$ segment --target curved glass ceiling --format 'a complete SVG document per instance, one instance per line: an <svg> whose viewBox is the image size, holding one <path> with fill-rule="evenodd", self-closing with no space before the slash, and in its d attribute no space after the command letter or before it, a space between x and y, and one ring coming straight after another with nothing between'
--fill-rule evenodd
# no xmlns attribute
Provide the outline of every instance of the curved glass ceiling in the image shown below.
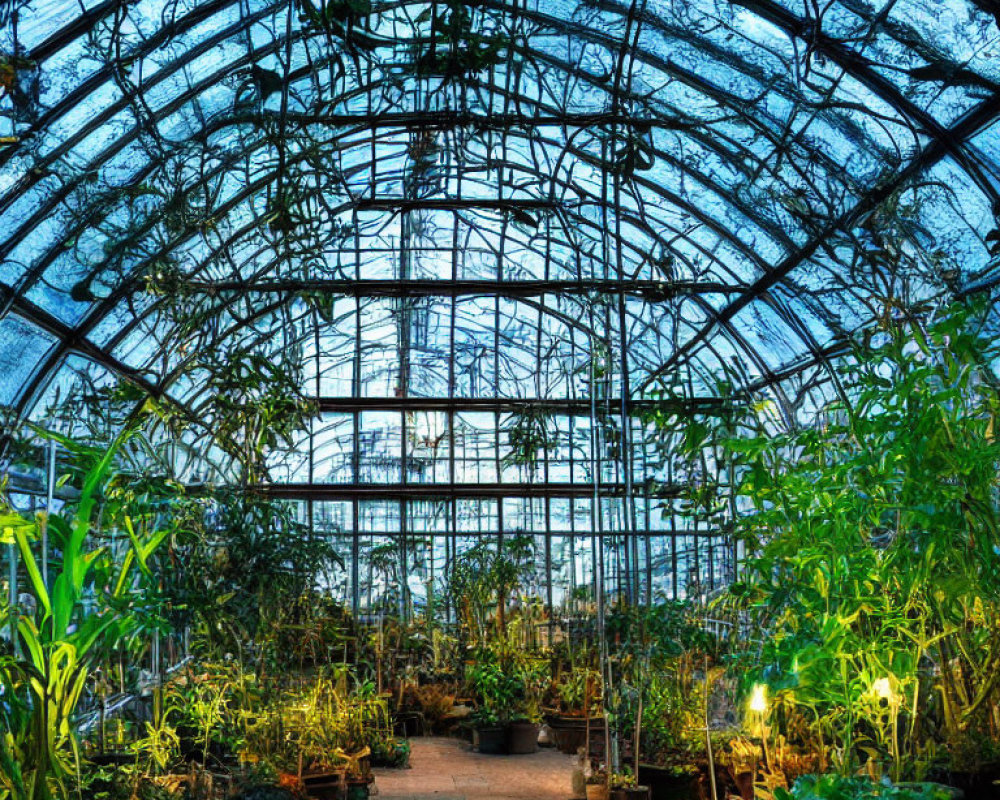
<svg viewBox="0 0 1000 800"><path fill-rule="evenodd" d="M300 353L306 394L336 398L585 399L589 364L600 358L612 365L606 397L637 396L660 381L691 397L711 396L720 366L744 387L772 387L825 361L840 340L887 307L992 286L1000 156L1000 34L991 0L792 2L504 0L422 3L357 0L14 0L0 24L0 403L36 415L82 371L98 382L122 376L146 390L175 397L195 417L209 423L205 353Z"/></svg>

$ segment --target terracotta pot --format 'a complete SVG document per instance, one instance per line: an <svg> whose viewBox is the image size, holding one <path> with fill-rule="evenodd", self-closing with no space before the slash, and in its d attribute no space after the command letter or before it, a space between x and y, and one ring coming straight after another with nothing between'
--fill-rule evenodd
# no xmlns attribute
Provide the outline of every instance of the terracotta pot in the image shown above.
<svg viewBox="0 0 1000 800"><path fill-rule="evenodd" d="M609 788L607 784L601 783L597 784L586 784L586 796L587 800L609 800Z"/></svg>
<svg viewBox="0 0 1000 800"><path fill-rule="evenodd" d="M744 800L753 800L754 796L754 774L751 772L741 772L736 774L734 778L740 797Z"/></svg>

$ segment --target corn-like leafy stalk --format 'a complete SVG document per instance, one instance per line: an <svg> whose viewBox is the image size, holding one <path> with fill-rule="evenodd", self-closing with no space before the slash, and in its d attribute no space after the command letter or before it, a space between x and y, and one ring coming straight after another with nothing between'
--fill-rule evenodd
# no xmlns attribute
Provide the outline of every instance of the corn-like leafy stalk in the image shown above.
<svg viewBox="0 0 1000 800"><path fill-rule="evenodd" d="M168 531L157 531L140 539L127 515L124 522L132 546L117 569L117 579L112 581L107 604L92 614L83 615L82 602L91 572L99 560L112 558L104 546L88 549L88 541L101 500L101 491L112 473L115 457L134 431L127 427L97 459L85 475L74 515L69 520L46 513L29 521L0 501L0 541L17 546L37 607L30 615L8 606L0 607L0 624L15 626L22 657L0 662L0 684L16 713L10 713L0 746L0 800L51 800L68 795L68 779L78 770L80 757L72 719L88 675L88 669L104 641L112 641L124 622L117 608L130 587L128 576L136 564L148 575L147 560ZM32 545L44 523L61 539L62 560L50 585L45 582Z"/></svg>

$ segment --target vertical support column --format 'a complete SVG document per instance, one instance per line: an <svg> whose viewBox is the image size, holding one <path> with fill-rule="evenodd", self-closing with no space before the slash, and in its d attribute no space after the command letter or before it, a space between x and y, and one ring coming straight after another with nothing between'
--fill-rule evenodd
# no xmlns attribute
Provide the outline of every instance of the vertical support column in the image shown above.
<svg viewBox="0 0 1000 800"><path fill-rule="evenodd" d="M448 398L453 401L456 396L456 321L458 300L456 293L450 296L448 382ZM443 582L450 581L450 570L457 553L458 499L453 497L448 500L448 506L450 517L450 529L445 541L445 561ZM458 412L451 406L447 412L447 427L449 462L449 479L452 486L456 485L458 478L458 471L456 465L456 420ZM458 213L453 214L451 280L456 281L459 276L459 230ZM457 610L453 608L453 599L449 590L445 604L446 621L451 622L453 618L457 619ZM457 196L462 197L461 169L460 169L456 190ZM448 545L449 537L451 542L450 553Z"/></svg>
<svg viewBox="0 0 1000 800"><path fill-rule="evenodd" d="M647 497L644 503L644 530L648 532L644 539L645 563L645 594L644 601L647 608L652 605L653 589L653 559L652 536L653 525L652 523L653 503L651 499ZM642 450L643 470L644 476L649 474L646 450L644 446Z"/></svg>
<svg viewBox="0 0 1000 800"><path fill-rule="evenodd" d="M399 504L399 529L400 533L399 548L400 576L400 593L399 606L400 619L405 622L409 619L410 596L408 578L409 559L408 546L408 536L409 514L408 501L405 497L397 500Z"/></svg>
<svg viewBox="0 0 1000 800"><path fill-rule="evenodd" d="M678 549L677 518L674 505L671 501L670 526L670 533L669 537L670 547L671 591L672 600L677 600L679 596L678 585ZM674 481L673 461L667 459L667 482L672 485Z"/></svg>
<svg viewBox="0 0 1000 800"><path fill-rule="evenodd" d="M548 643L551 647L554 634L553 588L552 579L552 536L551 513L551 498L543 498L545 518L545 533L544 538L545 560L546 602L548 609Z"/></svg>
<svg viewBox="0 0 1000 800"><path fill-rule="evenodd" d="M355 620L359 617L360 605L360 550L359 511L359 500L355 498L351 501L352 515L351 550L351 596L352 612Z"/></svg>
<svg viewBox="0 0 1000 800"><path fill-rule="evenodd" d="M355 497L352 501L351 554L351 592L352 612L356 621L360 612L361 593L360 574L360 501ZM355 322L351 396L356 399L362 396L362 385L361 364L362 360L361 343L363 338L361 304L361 296L356 296L355 301ZM356 411L352 414L351 477L354 482L360 481L360 414ZM356 279L360 279L361 255L360 250L360 226L356 210L353 214L355 273ZM368 611L371 607L371 574L369 570L367 585ZM377 166L374 131L371 146L372 164ZM372 179L372 191L376 179L373 166Z"/></svg>
<svg viewBox="0 0 1000 800"><path fill-rule="evenodd" d="M318 313L314 310L311 315L313 326L313 337L314 351L313 358L315 371L313 385L314 396L318 398L321 394L321 369L319 323ZM314 417L310 417L308 435L308 477L310 484L314 484L316 480L315 471L315 456L317 429L316 430L317 421ZM315 501L310 499L306 501L308 528L308 535L311 541L315 541ZM330 536L330 531L326 530L325 535ZM320 418L320 427L323 422Z"/></svg>
<svg viewBox="0 0 1000 800"><path fill-rule="evenodd" d="M732 561L730 578L734 583L739 577L740 564L745 556L743 549L746 545L739 540L732 538L737 512L735 462L731 448L727 453L727 470L729 517L728 524L731 543L731 557ZM731 406L725 410L726 415L727 431L728 438L734 438L736 434L735 415L735 408Z"/></svg>
<svg viewBox="0 0 1000 800"><path fill-rule="evenodd" d="M575 520L577 498L570 498L569 503L570 522L569 527L570 529L568 538L570 551L569 558L569 578L568 583L569 601L566 605L568 613L574 611L576 602L574 597L577 585L576 581L577 561L576 551L577 547Z"/></svg>
<svg viewBox="0 0 1000 800"><path fill-rule="evenodd" d="M48 572L49 550L48 538L49 518L53 510L55 484L56 458L56 443L53 439L49 444L46 454L47 459L46 470L47 475L46 488L46 497L45 514L40 529L41 568L42 580L45 587L49 588Z"/></svg>
<svg viewBox="0 0 1000 800"><path fill-rule="evenodd" d="M577 567L576 550L577 545L575 520L576 510L576 498L569 498L569 555L566 611L570 613L575 610L576 572ZM575 470L576 466L575 449L576 415L570 414L568 418L568 465L570 482L575 482ZM569 328L571 358L575 356L577 351L575 326ZM575 384L571 380L569 394L571 398L575 399ZM577 276L580 276L579 263Z"/></svg>

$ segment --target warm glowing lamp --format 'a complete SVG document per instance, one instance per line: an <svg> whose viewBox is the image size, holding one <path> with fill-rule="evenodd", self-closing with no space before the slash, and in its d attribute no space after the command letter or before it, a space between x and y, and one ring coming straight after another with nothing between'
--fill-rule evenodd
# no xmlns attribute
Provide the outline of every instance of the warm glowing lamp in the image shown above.
<svg viewBox="0 0 1000 800"><path fill-rule="evenodd" d="M876 680L872 685L872 691L879 697L891 702L894 697L894 693L890 681L888 677L883 677Z"/></svg>
<svg viewBox="0 0 1000 800"><path fill-rule="evenodd" d="M754 712L762 714L766 713L767 709L767 688L765 684L754 684L749 703L749 709Z"/></svg>

